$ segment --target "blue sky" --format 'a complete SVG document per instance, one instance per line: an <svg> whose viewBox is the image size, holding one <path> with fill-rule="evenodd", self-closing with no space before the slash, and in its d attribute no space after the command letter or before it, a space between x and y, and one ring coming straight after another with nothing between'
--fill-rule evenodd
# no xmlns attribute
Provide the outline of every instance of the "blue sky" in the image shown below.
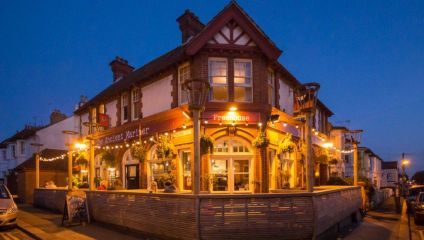
<svg viewBox="0 0 424 240"><path fill-rule="evenodd" d="M424 134L424 93L424 1L237 1L283 51L280 61L302 82L316 81L321 83L320 98L336 113L331 122L342 125L348 120L351 128L364 128L363 144L369 147L386 160L398 160L402 152L410 153L412 172L424 168L424 145L422 141ZM134 66L138 67L180 44L180 33L175 19L187 8L196 13L205 24L230 1L53 1L9 1L1 0L0 15L0 112L2 119L0 126L0 139L6 138L27 123L47 123L49 114L54 108L58 108L70 115L81 94L92 97L112 82L112 77L108 64L117 55L124 57Z"/></svg>

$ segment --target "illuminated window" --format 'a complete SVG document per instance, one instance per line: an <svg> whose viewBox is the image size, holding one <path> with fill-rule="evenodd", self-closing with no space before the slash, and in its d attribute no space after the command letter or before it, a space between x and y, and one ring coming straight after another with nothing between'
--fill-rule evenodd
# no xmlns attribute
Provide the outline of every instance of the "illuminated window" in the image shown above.
<svg viewBox="0 0 424 240"><path fill-rule="evenodd" d="M183 179L183 183L182 185L184 190L192 190L192 186L191 167L191 160L190 156L191 152L188 150L181 150L180 153L180 158L182 166L183 174L182 172Z"/></svg>
<svg viewBox="0 0 424 240"><path fill-rule="evenodd" d="M251 60L236 59L235 61L234 59L234 101L239 102L252 102L252 64Z"/></svg>
<svg viewBox="0 0 424 240"><path fill-rule="evenodd" d="M93 123L97 123L97 110L96 108L92 108L91 111L91 122Z"/></svg>
<svg viewBox="0 0 424 240"><path fill-rule="evenodd" d="M182 89L182 86L184 82L190 78L190 66L189 64L185 64L180 67L179 68L178 72L179 90L179 103L180 105L189 103L188 102L188 99L187 92Z"/></svg>
<svg viewBox="0 0 424 240"><path fill-rule="evenodd" d="M98 110L99 113L104 114L106 113L105 105L104 104L100 104Z"/></svg>
<svg viewBox="0 0 424 240"><path fill-rule="evenodd" d="M271 104L273 107L275 104L275 75L273 71L269 69L267 74L268 92L268 104Z"/></svg>
<svg viewBox="0 0 424 240"><path fill-rule="evenodd" d="M128 121L128 113L129 115L128 108L128 95L129 94L126 93L122 94L121 101L121 116L122 122L124 122Z"/></svg>
<svg viewBox="0 0 424 240"><path fill-rule="evenodd" d="M209 60L209 80L211 87L210 100L213 101L228 101L228 77L227 60L225 59L216 58L212 58L210 59Z"/></svg>
<svg viewBox="0 0 424 240"><path fill-rule="evenodd" d="M134 88L132 91L131 96L132 94L132 119L134 120L139 119L141 111L140 91L140 89L138 88Z"/></svg>

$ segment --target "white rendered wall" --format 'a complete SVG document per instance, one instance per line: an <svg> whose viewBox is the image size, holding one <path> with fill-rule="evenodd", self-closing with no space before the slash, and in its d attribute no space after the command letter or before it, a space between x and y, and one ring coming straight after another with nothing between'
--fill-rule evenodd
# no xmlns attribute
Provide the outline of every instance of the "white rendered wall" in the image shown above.
<svg viewBox="0 0 424 240"><path fill-rule="evenodd" d="M142 89L142 110L143 118L166 110L171 109L172 98L171 94L172 90L171 79L172 81L172 74L166 77L147 86Z"/></svg>
<svg viewBox="0 0 424 240"><path fill-rule="evenodd" d="M61 133L65 130L69 130L79 132L79 116L71 116L61 121L40 130L36 133L39 143L43 144L42 149L50 148L51 149L57 149L66 150L68 146L64 145L68 142L68 135ZM75 135L74 138L80 137L79 135Z"/></svg>
<svg viewBox="0 0 424 240"><path fill-rule="evenodd" d="M279 102L280 108L283 112L284 109L286 113L290 115L293 115L293 92L287 84L281 79L279 81L280 88L279 86Z"/></svg>

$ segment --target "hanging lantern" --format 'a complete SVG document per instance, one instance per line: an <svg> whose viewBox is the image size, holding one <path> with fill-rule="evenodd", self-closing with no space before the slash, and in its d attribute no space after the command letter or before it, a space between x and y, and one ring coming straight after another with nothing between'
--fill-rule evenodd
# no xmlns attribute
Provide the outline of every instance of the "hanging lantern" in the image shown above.
<svg viewBox="0 0 424 240"><path fill-rule="evenodd" d="M208 94L209 96L210 85L208 81L200 79L188 79L190 80L186 80L183 84L183 90L187 92L189 108L191 110L198 110L203 111L204 109L204 105L206 101Z"/></svg>
<svg viewBox="0 0 424 240"><path fill-rule="evenodd" d="M310 111L314 112L315 110L317 98L318 91L320 87L321 86L317 83L313 82L311 83L307 83L294 89L294 95L295 99L294 106L294 111L297 113L305 112Z"/></svg>

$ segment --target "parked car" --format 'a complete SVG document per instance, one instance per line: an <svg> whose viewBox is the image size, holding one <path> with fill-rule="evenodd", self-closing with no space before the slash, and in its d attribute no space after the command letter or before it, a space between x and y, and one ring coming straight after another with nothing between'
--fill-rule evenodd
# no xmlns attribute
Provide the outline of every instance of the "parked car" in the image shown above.
<svg viewBox="0 0 424 240"><path fill-rule="evenodd" d="M421 223L424 217L424 192L420 192L417 197L415 201L414 210L414 220L416 224L417 224Z"/></svg>
<svg viewBox="0 0 424 240"><path fill-rule="evenodd" d="M17 217L18 213L18 208L14 201L14 199L5 185L1 184L0 187L0 227L9 226L16 226Z"/></svg>
<svg viewBox="0 0 424 240"><path fill-rule="evenodd" d="M409 212L412 212L414 210L414 206L416 199L420 192L424 192L424 185L415 185L411 187L410 187L408 191L408 195L406 198L407 204L407 208Z"/></svg>

